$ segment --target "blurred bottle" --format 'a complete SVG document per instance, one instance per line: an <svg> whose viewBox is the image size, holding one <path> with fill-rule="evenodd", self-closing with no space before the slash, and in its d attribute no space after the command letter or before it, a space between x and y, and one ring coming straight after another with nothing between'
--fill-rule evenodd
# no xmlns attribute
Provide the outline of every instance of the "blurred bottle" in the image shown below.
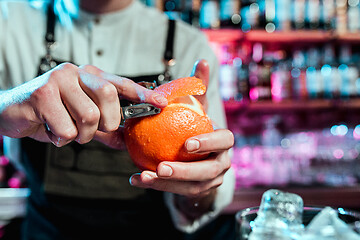
<svg viewBox="0 0 360 240"><path fill-rule="evenodd" d="M348 75L349 73L350 90L349 95L350 93L350 98L354 98L359 97L357 90L357 83L359 76L359 71L358 67L354 64L350 64L349 66Z"/></svg>
<svg viewBox="0 0 360 240"><path fill-rule="evenodd" d="M275 63L273 69L272 67L271 80L271 90L272 100L276 102L286 100L291 98L291 87L290 74L290 70L288 64L286 60L280 60L279 62Z"/></svg>
<svg viewBox="0 0 360 240"><path fill-rule="evenodd" d="M192 3L190 15L190 21L189 21L191 25L195 27L200 28L200 14L201 4L201 0L192 0Z"/></svg>
<svg viewBox="0 0 360 240"><path fill-rule="evenodd" d="M200 26L203 28L210 29L208 28L214 29L218 29L220 25L219 12L219 5L217 1L215 0L203 0L201 5L200 14Z"/></svg>
<svg viewBox="0 0 360 240"><path fill-rule="evenodd" d="M308 67L306 71L306 83L309 96L311 99L322 98L323 96L323 81L320 68L320 51L316 47L312 47L308 49L307 56L307 61Z"/></svg>
<svg viewBox="0 0 360 240"><path fill-rule="evenodd" d="M293 5L293 9L292 7L293 13L293 29L304 29L305 25L305 0L294 0Z"/></svg>
<svg viewBox="0 0 360 240"><path fill-rule="evenodd" d="M270 33L275 31L276 27L276 7L275 0L265 0L265 22L266 20L265 30Z"/></svg>
<svg viewBox="0 0 360 240"><path fill-rule="evenodd" d="M343 99L347 99L352 98L356 96L356 83L358 76L358 70L352 58L352 49L351 45L343 44L340 48L339 60L341 64L340 64L338 69L341 77L340 90L340 97Z"/></svg>
<svg viewBox="0 0 360 240"><path fill-rule="evenodd" d="M221 28L240 28L241 19L240 14L240 4L241 4L240 0L220 0L220 24Z"/></svg>
<svg viewBox="0 0 360 240"><path fill-rule="evenodd" d="M287 31L291 30L291 17L292 19L291 12L292 4L295 4L290 0L276 0L275 3L275 16L274 16L276 24L276 29L282 31ZM270 7L270 11L272 11L271 9Z"/></svg>
<svg viewBox="0 0 360 240"><path fill-rule="evenodd" d="M306 81L306 63L305 52L302 50L296 50L293 52L292 59L291 80L292 91L292 95L295 100L303 100L307 99L308 95Z"/></svg>
<svg viewBox="0 0 360 240"><path fill-rule="evenodd" d="M347 16L347 0L336 0L336 30L338 34L345 34L347 31L347 21L348 23Z"/></svg>
<svg viewBox="0 0 360 240"><path fill-rule="evenodd" d="M306 6L305 27L308 29L312 29L314 30L319 28L320 24L320 16L321 12L320 7L320 0L307 0L306 5Z"/></svg>
<svg viewBox="0 0 360 240"><path fill-rule="evenodd" d="M333 44L327 44L324 46L323 53L323 60L324 64L321 68L321 73L323 81L323 86L324 98L329 99L333 98L335 93L335 87L333 79L333 77L337 68L336 64L337 66L335 55L335 48Z"/></svg>
<svg viewBox="0 0 360 240"><path fill-rule="evenodd" d="M233 50L230 45L223 45L222 55L220 68L219 69L220 79L219 77L220 85L220 94L225 101L231 100L235 100L239 91L238 89L237 78L237 70L234 65L233 62L234 57L233 56Z"/></svg>
<svg viewBox="0 0 360 240"><path fill-rule="evenodd" d="M248 102L249 100L249 66L240 58L238 57L233 60L233 64L236 69L237 73L237 83L238 93L236 99L238 101Z"/></svg>
<svg viewBox="0 0 360 240"><path fill-rule="evenodd" d="M254 101L263 100L271 100L271 78L270 80L271 72L271 62L267 61L264 61L264 55L263 45L260 43L256 43L253 45L252 60L249 65L249 84L250 88L249 92L250 100Z"/></svg>
<svg viewBox="0 0 360 240"><path fill-rule="evenodd" d="M170 19L181 19L182 17L182 13L185 9L184 8L183 2L184 3L182 0L164 0L163 3L163 11L167 14Z"/></svg>
<svg viewBox="0 0 360 240"><path fill-rule="evenodd" d="M261 143L263 146L272 147L280 146L282 137L281 132L278 130L277 125L280 121L281 120L279 116L275 115L268 118L264 121L264 129L262 133L261 142Z"/></svg>
<svg viewBox="0 0 360 240"><path fill-rule="evenodd" d="M348 0L348 26L349 32L358 32L360 29L360 13L359 4L359 0Z"/></svg>
<svg viewBox="0 0 360 240"><path fill-rule="evenodd" d="M322 1L323 5L322 10L322 15L321 15L323 19L324 30L330 30L335 29L336 23L336 13L335 4L335 0L324 0Z"/></svg>
<svg viewBox="0 0 360 240"><path fill-rule="evenodd" d="M258 29L260 20L260 8L258 2L253 0L244 0L243 2L242 0L242 5L240 13L242 21L241 26L241 28L243 32L247 32L251 30L252 29Z"/></svg>

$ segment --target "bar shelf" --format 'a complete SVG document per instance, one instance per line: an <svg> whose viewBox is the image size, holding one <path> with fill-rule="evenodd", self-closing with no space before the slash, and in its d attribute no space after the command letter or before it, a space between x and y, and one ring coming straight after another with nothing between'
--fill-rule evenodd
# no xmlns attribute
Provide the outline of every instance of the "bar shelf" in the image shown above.
<svg viewBox="0 0 360 240"><path fill-rule="evenodd" d="M268 32L264 30L252 30L248 32L243 32L239 29L205 29L201 30L208 36L209 41L221 43L225 42L240 41L258 42L265 43L287 44L304 43L321 43L331 41L345 43L360 43L360 33L351 33L351 32L339 34L334 31L314 30L302 30L280 31Z"/></svg>
<svg viewBox="0 0 360 240"><path fill-rule="evenodd" d="M315 100L304 100L300 101L290 100L286 100L278 102L268 100L253 102L239 102L234 100L224 101L224 106L227 112L243 111L264 111L268 112L289 111L316 110L337 110L335 109L344 110L360 110L360 99L342 100L336 100L319 99Z"/></svg>
<svg viewBox="0 0 360 240"><path fill-rule="evenodd" d="M324 42L335 39L333 33L329 31L306 30L292 31L277 31L270 33L263 30L252 30L244 35L244 40L252 42L275 43L285 43L289 44L294 43L301 43L308 42L313 43L320 42Z"/></svg>

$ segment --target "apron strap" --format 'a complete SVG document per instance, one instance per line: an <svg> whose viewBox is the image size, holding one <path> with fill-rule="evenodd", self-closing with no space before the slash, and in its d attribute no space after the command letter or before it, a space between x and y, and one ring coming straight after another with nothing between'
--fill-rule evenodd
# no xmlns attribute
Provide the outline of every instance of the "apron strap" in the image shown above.
<svg viewBox="0 0 360 240"><path fill-rule="evenodd" d="M173 48L174 44L175 26L176 28L175 20L171 19L169 19L168 25L168 29L166 42L166 46L164 54L164 59L165 61L169 61L173 60Z"/></svg>
<svg viewBox="0 0 360 240"><path fill-rule="evenodd" d="M163 62L164 62L165 68L164 74L159 76L157 81L158 85L160 85L168 82L172 80L171 78L170 67L175 65L175 61L173 52L174 40L176 24L176 21L172 19L169 19L168 24L168 29L166 43Z"/></svg>
<svg viewBox="0 0 360 240"><path fill-rule="evenodd" d="M50 2L48 6L47 15L47 24L45 37L46 55L41 61L41 65L37 75L40 75L51 69L60 63L51 57L51 50L52 46L56 43L55 34L56 17L54 11L53 6L53 2ZM168 29L167 33L165 49L163 57L163 61L165 68L164 73L159 75L155 78L151 79L157 79L158 86L159 85L163 84L172 80L171 78L170 67L175 65L174 52L174 41L175 37L176 21L172 19L168 19Z"/></svg>
<svg viewBox="0 0 360 240"><path fill-rule="evenodd" d="M47 15L47 26L46 30L45 39L47 45L51 45L55 43L55 29L56 17L53 8L53 4L52 2L48 4Z"/></svg>

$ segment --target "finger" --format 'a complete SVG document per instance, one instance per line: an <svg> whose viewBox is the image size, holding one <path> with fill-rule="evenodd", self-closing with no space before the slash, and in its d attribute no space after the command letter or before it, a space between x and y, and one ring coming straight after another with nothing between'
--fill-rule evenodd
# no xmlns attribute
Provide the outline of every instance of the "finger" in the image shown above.
<svg viewBox="0 0 360 240"><path fill-rule="evenodd" d="M79 70L80 84L81 87L97 106L100 112L100 120L98 129L105 132L110 132L116 130L120 124L121 117L120 112L120 103L116 87L111 83L100 78L96 74L101 74L100 69L96 72L93 70L97 70L84 65L83 69ZM88 69L92 72L95 72L95 75L85 70Z"/></svg>
<svg viewBox="0 0 360 240"><path fill-rule="evenodd" d="M234 137L231 131L227 129L218 129L213 132L199 135L194 137L192 137L186 140L185 145L186 150L190 153L198 153L215 152L219 152L230 149L233 146L234 142Z"/></svg>
<svg viewBox="0 0 360 240"><path fill-rule="evenodd" d="M83 144L91 141L97 130L99 126L100 115L100 111L96 104L92 100L84 91L81 87L79 81L63 81L65 82L60 84L60 88L62 99L72 118L75 122L78 132L78 134L75 140L79 143Z"/></svg>
<svg viewBox="0 0 360 240"><path fill-rule="evenodd" d="M207 61L205 60L198 60L194 65L193 71L191 75L192 76L194 76L202 80L203 83L207 88L209 84L209 66ZM207 109L207 103L206 94L198 96L194 96L204 105L205 109Z"/></svg>
<svg viewBox="0 0 360 240"><path fill-rule="evenodd" d="M126 78L117 76L110 74L104 72L101 76L106 80L114 84L117 90L120 97L134 102L144 102L149 103L157 107L162 108L167 105L167 101L165 97L160 94L148 89L143 87L131 80Z"/></svg>
<svg viewBox="0 0 360 240"><path fill-rule="evenodd" d="M105 72L95 66L87 64L88 65L83 65L79 67L79 68L84 70L89 73L95 75L99 77Z"/></svg>
<svg viewBox="0 0 360 240"><path fill-rule="evenodd" d="M155 190L169 192L177 194L184 195L190 197L197 197L201 196L206 195L213 189L218 187L222 184L223 180L223 175L209 181L196 182L196 181L189 182L183 181L176 181L172 180L164 179L157 177L156 173L149 171L145 171L140 174L135 174L130 178L130 182L132 186L143 188L150 188Z"/></svg>
<svg viewBox="0 0 360 240"><path fill-rule="evenodd" d="M32 102L33 106L37 106L35 112L38 117L44 124L44 131L46 126L46 133L52 143L57 146L60 147L66 144L74 139L78 135L77 129L69 113L63 104L58 90L52 87L51 83L50 85L45 85L35 91L32 95ZM47 99L47 101L43 101L43 99Z"/></svg>
<svg viewBox="0 0 360 240"><path fill-rule="evenodd" d="M112 83L117 88L118 92L120 98L124 98L131 101L138 102L146 102L152 104L157 107L163 108L167 105L167 101L165 97L151 90L147 89L131 80L126 78L107 73L96 67L91 65L85 65L81 67L81 68L103 79Z"/></svg>
<svg viewBox="0 0 360 240"><path fill-rule="evenodd" d="M199 60L194 64L194 67L191 76L194 76L202 80L204 85L207 87L208 87L209 81L209 65L207 61L203 59Z"/></svg>
<svg viewBox="0 0 360 240"><path fill-rule="evenodd" d="M123 128L119 128L115 131L111 132L106 132L97 131L94 137L94 140L98 141L114 149L121 150L126 150L125 141L124 142L123 132Z"/></svg>
<svg viewBox="0 0 360 240"><path fill-rule="evenodd" d="M157 175L162 178L183 181L206 181L214 179L223 174L229 169L231 165L231 161L226 151L222 153L211 155L208 159L199 161L189 162L162 162L158 165L157 170Z"/></svg>

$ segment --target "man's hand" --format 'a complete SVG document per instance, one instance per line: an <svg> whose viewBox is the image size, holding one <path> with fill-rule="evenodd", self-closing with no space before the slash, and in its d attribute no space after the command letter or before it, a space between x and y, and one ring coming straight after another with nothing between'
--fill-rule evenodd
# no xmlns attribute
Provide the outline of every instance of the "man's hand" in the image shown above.
<svg viewBox="0 0 360 240"><path fill-rule="evenodd" d="M231 162L227 152L233 145L234 141L233 134L228 130L224 129L220 129L213 132L190 138L185 142L185 146L188 152L195 153L210 153L209 157L201 161L187 162L161 162L158 166L156 172L148 171L144 171L140 174L136 174L132 176L130 181L133 186L148 188L152 188L158 190L170 192L186 196L190 198L200 198L209 194L214 189L221 185L222 183L225 172L230 168Z"/></svg>
<svg viewBox="0 0 360 240"><path fill-rule="evenodd" d="M234 145L234 137L231 131L224 129L218 129L211 133L203 134L187 139L185 146L188 152L195 153L209 153L209 157L200 161L188 162L161 162L158 166L156 172L148 171L144 171L131 177L130 182L133 186L144 188L150 188L162 191L171 192L177 194L175 199L178 209L187 215L189 219L194 219L203 213L209 210L214 200L217 187L222 184L226 172L231 166L231 161L227 151ZM208 86L209 78L209 68L207 62L203 60L195 64L193 75L203 80L204 84ZM197 97L206 107L207 103L205 96Z"/></svg>
<svg viewBox="0 0 360 240"><path fill-rule="evenodd" d="M95 136L97 140L107 142L114 137L109 137L107 133L114 133L118 128L121 120L119 99L124 98L136 102L146 102L161 108L167 106L167 100L162 96L135 83L131 80L106 73L96 67L89 65L78 67L69 63L65 63L37 78L11 90L0 92L0 134L16 138L28 136L40 141L51 142L60 147L74 140L82 144L91 141Z"/></svg>

